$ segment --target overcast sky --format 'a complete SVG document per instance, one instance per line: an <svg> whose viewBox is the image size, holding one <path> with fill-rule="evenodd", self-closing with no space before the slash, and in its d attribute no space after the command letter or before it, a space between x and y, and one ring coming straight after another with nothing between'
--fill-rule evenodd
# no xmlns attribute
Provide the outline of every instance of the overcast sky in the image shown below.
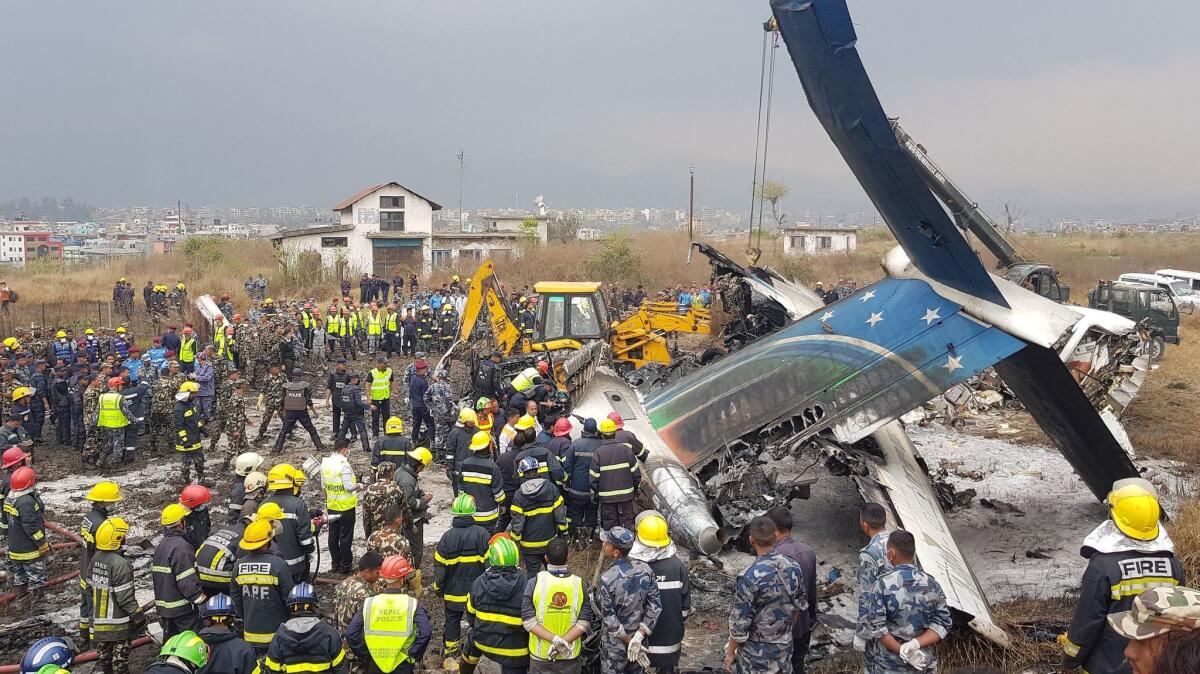
<svg viewBox="0 0 1200 674"><path fill-rule="evenodd" d="M99 205L160 204L330 205L366 185L393 178L449 206L458 202L457 149L466 149L466 206L530 205L538 193L553 207L686 205L688 163L696 164L698 204L746 209L751 182L764 0L448 1L277 0L185 2L138 0L104 3L43 0L3 3L0 14L0 199L67 195ZM1105 0L1012 0L1005 2L851 0L862 55L888 114L897 115L943 167L986 206L1018 200L1035 214L1112 213L1167 214L1200 209L1200 5L1193 0L1160 0L1143 4ZM867 201L808 108L783 46L779 50L769 175L790 185L789 210L863 207Z"/></svg>

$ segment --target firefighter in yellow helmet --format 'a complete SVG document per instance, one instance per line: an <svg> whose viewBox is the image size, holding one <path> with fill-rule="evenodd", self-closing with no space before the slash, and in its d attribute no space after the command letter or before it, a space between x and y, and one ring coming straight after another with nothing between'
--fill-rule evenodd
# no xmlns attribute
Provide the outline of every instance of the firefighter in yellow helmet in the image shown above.
<svg viewBox="0 0 1200 674"><path fill-rule="evenodd" d="M182 484L186 485L191 482L191 468L195 467L197 481L203 483L205 467L201 436L205 424L194 399L199 390L199 384L193 381L184 381L175 396L176 403L173 411L174 447L181 460L181 476Z"/></svg>
<svg viewBox="0 0 1200 674"><path fill-rule="evenodd" d="M1182 566L1173 553L1174 545L1160 521L1162 515L1156 488L1148 481L1137 477L1116 481L1106 500L1111 516L1094 529L1084 540L1080 554L1088 560L1075 613L1067 632L1058 639L1064 655L1063 664L1067 669L1082 668L1089 672L1126 672L1124 652L1128 640L1114 631L1105 618L1109 615L1130 610L1136 596L1148 589L1180 585L1183 580Z"/></svg>

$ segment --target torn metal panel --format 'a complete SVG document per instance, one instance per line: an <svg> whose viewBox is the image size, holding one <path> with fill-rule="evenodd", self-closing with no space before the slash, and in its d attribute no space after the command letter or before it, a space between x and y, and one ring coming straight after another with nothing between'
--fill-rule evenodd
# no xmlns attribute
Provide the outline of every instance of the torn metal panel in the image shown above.
<svg viewBox="0 0 1200 674"><path fill-rule="evenodd" d="M968 615L971 628L989 640L1006 647L1011 645L1009 636L995 621L982 588L953 538L926 471L917 460L915 448L899 423L894 421L872 435L882 457L864 461L870 474L869 478L856 478L863 498L877 501L880 494L886 495L899 525L914 534L920 566L940 581L950 607Z"/></svg>
<svg viewBox="0 0 1200 674"><path fill-rule="evenodd" d="M787 438L794 443L829 429L839 441L851 443L1021 348L1021 341L961 314L958 306L934 293L927 283L886 279L794 323L730 356L687 376L645 401L650 421L688 469L706 462L716 453L737 442L770 442Z"/></svg>

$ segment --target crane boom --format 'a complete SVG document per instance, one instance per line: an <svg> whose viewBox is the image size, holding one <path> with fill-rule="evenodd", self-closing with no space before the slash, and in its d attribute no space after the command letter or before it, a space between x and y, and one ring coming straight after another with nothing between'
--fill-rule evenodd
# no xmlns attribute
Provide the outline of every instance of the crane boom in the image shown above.
<svg viewBox="0 0 1200 674"><path fill-rule="evenodd" d="M909 157L929 189L945 204L959 227L974 234L978 239L997 259L999 266L1006 268L1016 264L1023 264L1031 262L1018 253L1004 237L991 219L948 176L928 155L925 149L902 128L896 119L889 119L899 146Z"/></svg>

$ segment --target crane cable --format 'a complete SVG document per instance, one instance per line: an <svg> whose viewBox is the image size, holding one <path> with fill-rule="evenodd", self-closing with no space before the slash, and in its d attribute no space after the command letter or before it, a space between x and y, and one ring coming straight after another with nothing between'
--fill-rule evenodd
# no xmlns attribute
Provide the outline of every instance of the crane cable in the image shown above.
<svg viewBox="0 0 1200 674"><path fill-rule="evenodd" d="M773 93L775 62L775 52L778 46L779 34L773 18L764 24L763 42L760 64L760 83L756 133L754 168L752 182L752 196L748 232L748 246L750 250L758 250L761 245L763 216L765 196L760 188L759 178L760 172L760 148L762 185L766 184L766 177L771 115L773 104ZM757 242L754 235L755 225L754 212L756 199L758 211L758 235ZM770 35L770 58L768 63L768 35ZM764 109L764 91L766 104Z"/></svg>

